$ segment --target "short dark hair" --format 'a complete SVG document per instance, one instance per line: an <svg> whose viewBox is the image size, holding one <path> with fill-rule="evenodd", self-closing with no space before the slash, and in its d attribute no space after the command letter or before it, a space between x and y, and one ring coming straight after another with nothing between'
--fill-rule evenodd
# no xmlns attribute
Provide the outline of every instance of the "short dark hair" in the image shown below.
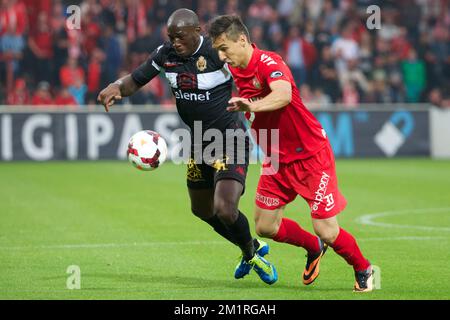
<svg viewBox="0 0 450 320"><path fill-rule="evenodd" d="M250 43L250 37L249 32L247 28L239 16L233 15L223 15L215 18L210 22L208 30L209 36L214 40L220 36L221 34L225 33L227 37L234 41L238 39L239 35L244 34Z"/></svg>

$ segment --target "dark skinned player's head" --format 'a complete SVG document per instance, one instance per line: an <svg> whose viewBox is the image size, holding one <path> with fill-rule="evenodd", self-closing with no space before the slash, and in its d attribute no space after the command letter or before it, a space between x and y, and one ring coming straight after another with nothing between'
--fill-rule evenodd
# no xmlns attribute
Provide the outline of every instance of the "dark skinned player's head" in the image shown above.
<svg viewBox="0 0 450 320"><path fill-rule="evenodd" d="M169 18L167 24L169 38L177 54L183 57L190 57L197 49L200 42L200 33L201 29L199 25L199 19L195 12L188 9L183 8L175 11Z"/></svg>

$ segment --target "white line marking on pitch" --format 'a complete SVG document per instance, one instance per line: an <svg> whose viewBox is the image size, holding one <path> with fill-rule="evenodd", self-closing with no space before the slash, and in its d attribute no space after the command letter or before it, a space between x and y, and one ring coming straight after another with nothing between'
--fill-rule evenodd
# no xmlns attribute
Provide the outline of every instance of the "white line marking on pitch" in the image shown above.
<svg viewBox="0 0 450 320"><path fill-rule="evenodd" d="M404 210L388 211L364 215L356 219L356 222L361 224L373 226L392 228L398 228L411 229L431 231L443 231L450 232L450 227L440 227L418 226L401 224L387 223L378 222L372 221L376 218L407 214L421 214L433 212L442 212L450 214L450 207L445 208L430 208L414 209Z"/></svg>
<svg viewBox="0 0 450 320"><path fill-rule="evenodd" d="M119 248L142 247L176 246L193 245L229 245L229 243L225 241L173 241L171 242L153 242L131 243L117 244L119 243L79 244L53 245L27 246L4 246L0 247L0 250L8 250L12 251L19 250L28 250L51 249L86 249L109 248ZM419 241L445 239L449 239L446 237L408 236L401 236L399 237L389 237L367 238L360 238L357 240L366 241Z"/></svg>
<svg viewBox="0 0 450 320"><path fill-rule="evenodd" d="M47 245L33 246L4 246L0 247L0 250L24 250L47 249L85 249L108 248L112 248L147 247L196 245L223 245L228 244L228 242L222 241L174 241L170 242L153 242L131 243L122 243L124 244L114 243L84 244ZM430 212L439 212L450 213L450 207L445 208L428 208L392 211L388 211L364 215L356 219L356 222L362 224L372 226L392 228L396 228L413 229L431 231L443 231L450 232L450 228L446 227L436 227L420 226L397 224L377 222L372 221L377 218L405 214L422 214ZM358 240L365 241L420 241L444 239L449 239L445 237L407 236L401 236L399 237L362 238Z"/></svg>
<svg viewBox="0 0 450 320"><path fill-rule="evenodd" d="M447 237L429 237L423 236L425 237L417 236L403 236L399 237L389 237L369 238L358 238L358 241L416 241L435 240L439 240L450 239Z"/></svg>
<svg viewBox="0 0 450 320"><path fill-rule="evenodd" d="M191 245L220 245L225 244L228 242L220 241L173 241L171 242L153 242L131 243L125 243L121 244L117 243L109 243L87 244L76 244L54 245L27 246L14 246L8 247L6 246L0 247L0 250L15 250L38 249L82 249L109 248L132 247L140 247L163 246L168 246Z"/></svg>

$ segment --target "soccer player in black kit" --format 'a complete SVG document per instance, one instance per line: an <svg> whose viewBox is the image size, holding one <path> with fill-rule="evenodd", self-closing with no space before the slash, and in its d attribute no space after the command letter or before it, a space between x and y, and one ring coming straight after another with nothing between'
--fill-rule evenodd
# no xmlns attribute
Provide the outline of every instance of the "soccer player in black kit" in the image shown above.
<svg viewBox="0 0 450 320"><path fill-rule="evenodd" d="M216 129L222 131L224 144L226 140L226 130L246 129L238 113L227 112L228 101L231 97L232 83L231 76L218 57L217 51L213 49L210 39L202 36L197 15L193 11L186 9L178 9L170 16L167 22L169 41L157 48L144 63L130 74L116 81L99 93L98 100L108 111L115 101L133 94L157 75L163 68L176 100L176 104L179 115L191 130L191 136L194 136L194 122L201 122L202 133L208 129ZM214 158L197 163L194 151L198 149L192 144L191 158L188 165L187 183L191 204L191 211L198 217L213 227L216 232L237 246L242 250L242 258L235 270L234 276L238 279L244 277L253 269L266 284L276 283L278 276L274 266L262 257L268 253L268 246L265 242L252 238L247 218L237 207L244 190L248 163L249 140L245 140L246 151L243 163L238 162L236 154L226 154L229 146L225 146L226 151Z"/></svg>

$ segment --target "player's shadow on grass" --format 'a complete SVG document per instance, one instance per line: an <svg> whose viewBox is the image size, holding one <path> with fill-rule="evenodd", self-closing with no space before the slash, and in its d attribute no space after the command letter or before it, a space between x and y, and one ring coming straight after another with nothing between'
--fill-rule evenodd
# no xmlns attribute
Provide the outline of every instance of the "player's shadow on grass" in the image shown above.
<svg viewBox="0 0 450 320"><path fill-rule="evenodd" d="M277 288L287 290L298 291L301 284L286 285L277 283L272 286L263 284L260 280L254 277L247 279L236 280L230 275L230 280L208 279L198 277L179 275L156 275L118 274L97 273L93 274L85 274L84 277L101 278L106 278L115 280L121 282L150 283L155 283L180 285L186 288L190 287L201 288L210 288L215 287L219 288L242 289L261 289L261 286Z"/></svg>
<svg viewBox="0 0 450 320"><path fill-rule="evenodd" d="M237 280L230 276L229 280L208 279L196 277L180 275L169 275L165 276L157 275L158 276L135 274L127 274L123 273L119 274L101 273L87 273L83 275L83 279L87 278L94 279L109 279L114 281L115 285L119 283L161 283L161 289L170 284L180 286L176 289L191 289L208 288L209 291L212 287L220 290L224 288L240 290L241 289L258 289L267 288L275 290L280 289L294 292L295 293L312 291L310 292L349 292L349 287L334 287L330 288L329 285L323 287L315 285L309 286L304 286L299 279L292 279L291 285L282 284L279 282L270 286L263 283L258 279L256 275L252 275L244 279ZM112 287L83 287L83 290L94 291L117 290L117 286ZM40 280L51 280L64 279L64 276L45 277ZM169 291L175 289L171 287L166 289Z"/></svg>

